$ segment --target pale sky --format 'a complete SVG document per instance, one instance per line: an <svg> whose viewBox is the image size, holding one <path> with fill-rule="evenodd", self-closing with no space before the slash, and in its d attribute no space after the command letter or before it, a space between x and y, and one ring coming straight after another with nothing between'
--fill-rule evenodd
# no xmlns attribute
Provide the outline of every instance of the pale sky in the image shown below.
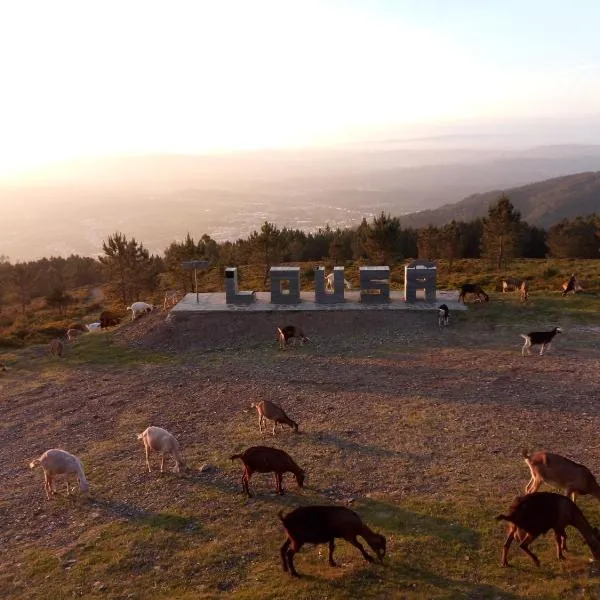
<svg viewBox="0 0 600 600"><path fill-rule="evenodd" d="M148 153L192 153L254 148L309 146L383 136L388 128L457 120L555 115L571 116L600 113L600 3L596 0L295 0L101 0L0 0L0 175L49 162L88 156Z"/></svg>

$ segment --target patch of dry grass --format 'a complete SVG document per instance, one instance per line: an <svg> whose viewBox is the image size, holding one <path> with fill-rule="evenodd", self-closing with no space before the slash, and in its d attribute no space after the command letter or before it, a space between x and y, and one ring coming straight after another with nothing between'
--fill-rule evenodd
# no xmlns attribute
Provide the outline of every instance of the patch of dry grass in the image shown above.
<svg viewBox="0 0 600 600"><path fill-rule="evenodd" d="M521 307L507 299L476 306L452 319L450 328L439 331L428 313L379 316L351 331L281 354L272 338L249 349L225 349L173 358L167 348L159 355L96 338L77 347L67 359L48 368L49 358L31 356L3 376L0 392L1 424L0 473L4 482L0 505L0 545L0 597L33 600L74 597L147 598L313 598L599 598L600 580L587 563L591 553L572 530L567 563L557 562L551 537L534 542L543 566L538 570L516 546L510 554L511 570L498 566L505 530L494 519L524 487L529 477L520 448L548 448L571 457L600 473L597 437L600 426L598 354L600 335L587 330L576 318L546 356L521 357L519 331L529 323L548 323L560 306ZM295 561L302 578L295 581L281 571L279 549L284 537L276 512L306 503L349 503L372 528L389 538L385 565L368 565L352 546L340 540L335 551L342 568L328 567L326 547L304 548ZM291 476L285 476L286 496L276 497L272 476L255 475L250 484L257 497L248 501L241 492L241 463L229 461L230 454L259 443L286 449L308 473L305 490L298 490ZM26 463L49 447L64 447L82 458L91 487L91 498L57 496L46 502L40 469L29 471ZM193 470L188 475L146 473L143 446L134 436L152 423L175 433ZM300 434L261 435L249 401L264 398L278 400L300 425ZM585 496L579 504L593 524L600 524L600 505ZM590 312L585 325L600 325Z"/></svg>

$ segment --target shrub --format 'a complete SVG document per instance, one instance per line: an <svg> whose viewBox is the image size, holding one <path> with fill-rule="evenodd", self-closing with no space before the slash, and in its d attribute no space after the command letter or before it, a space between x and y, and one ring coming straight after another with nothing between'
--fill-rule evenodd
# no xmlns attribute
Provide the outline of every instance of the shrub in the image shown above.
<svg viewBox="0 0 600 600"><path fill-rule="evenodd" d="M12 326L14 322L14 318L9 315L5 314L0 314L0 327L8 327Z"/></svg>
<svg viewBox="0 0 600 600"><path fill-rule="evenodd" d="M308 281L313 281L314 279L314 268L311 266L307 267L306 267L301 270L301 275L302 279L304 279Z"/></svg>
<svg viewBox="0 0 600 600"><path fill-rule="evenodd" d="M555 277L560 274L559 270L554 267L547 267L542 273L542 277L545 279L551 279Z"/></svg>

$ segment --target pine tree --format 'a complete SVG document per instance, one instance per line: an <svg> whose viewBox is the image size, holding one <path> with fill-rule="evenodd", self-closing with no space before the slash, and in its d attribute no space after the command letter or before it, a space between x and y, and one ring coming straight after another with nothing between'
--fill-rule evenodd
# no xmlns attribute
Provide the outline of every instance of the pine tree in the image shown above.
<svg viewBox="0 0 600 600"><path fill-rule="evenodd" d="M481 247L482 257L487 259L499 270L511 260L519 255L520 247L521 218L519 212L515 210L509 198L503 194L496 202L489 207L488 217L483 219L483 232L481 240Z"/></svg>
<svg viewBox="0 0 600 600"><path fill-rule="evenodd" d="M122 302L126 305L139 299L141 292L148 290L148 279L153 263L148 251L133 238L129 241L123 234L116 232L103 242L104 255L98 258L106 270L109 283L114 293L120 297Z"/></svg>
<svg viewBox="0 0 600 600"><path fill-rule="evenodd" d="M253 260L265 266L264 284L266 284L268 280L271 266L279 261L281 256L281 231L273 224L265 221L262 226L260 232L254 231L250 236L248 240L251 250Z"/></svg>
<svg viewBox="0 0 600 600"><path fill-rule="evenodd" d="M367 257L375 264L392 266L399 260L403 258L401 251L402 245L400 220L396 217L392 217L388 214L381 212L379 216L375 217L366 234L366 238L364 241L364 247Z"/></svg>

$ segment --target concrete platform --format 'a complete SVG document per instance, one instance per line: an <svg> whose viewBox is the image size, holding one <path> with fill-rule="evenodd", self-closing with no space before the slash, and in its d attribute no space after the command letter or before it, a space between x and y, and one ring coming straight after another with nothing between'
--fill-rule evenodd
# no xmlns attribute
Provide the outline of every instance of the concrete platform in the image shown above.
<svg viewBox="0 0 600 600"><path fill-rule="evenodd" d="M220 312L237 312L241 313L264 312L330 311L429 311L437 309L441 303L445 303L451 311L460 310L466 310L465 305L458 302L458 292L450 292L438 291L436 303L425 303L421 292L417 294L417 302L411 303L404 302L404 292L398 291L390 291L390 302L380 304L360 302L360 291L345 291L345 303L327 304L321 304L314 302L314 291L301 292L301 302L297 304L272 304L270 300L271 296L270 292L256 292L256 301L249 305L227 305L225 299L225 293L198 293L198 302L195 293L189 293L176 305L169 311L175 316L197 313Z"/></svg>

